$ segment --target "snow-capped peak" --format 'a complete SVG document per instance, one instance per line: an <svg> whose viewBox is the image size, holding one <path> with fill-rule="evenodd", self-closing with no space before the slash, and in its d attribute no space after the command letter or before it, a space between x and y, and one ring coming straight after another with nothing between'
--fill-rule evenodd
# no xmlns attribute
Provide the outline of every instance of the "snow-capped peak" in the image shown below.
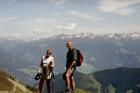
<svg viewBox="0 0 140 93"><path fill-rule="evenodd" d="M107 34L103 36L107 38L120 39L140 39L140 33L135 32L133 33L119 33Z"/></svg>
<svg viewBox="0 0 140 93"><path fill-rule="evenodd" d="M111 39L140 39L140 33L136 32L132 32L134 33L118 33L104 34L100 34L86 33L69 34L64 34L56 35L48 37L42 36L43 37L39 36L41 37L34 36L36 37L27 35L26 38L24 35L24 39L20 34L0 34L0 38L2 39L13 40L21 40L26 42L30 41L39 40L43 38L49 38L53 39L57 38L62 39L66 39L70 38L68 39L77 38L90 38L90 39L98 37L98 38Z"/></svg>

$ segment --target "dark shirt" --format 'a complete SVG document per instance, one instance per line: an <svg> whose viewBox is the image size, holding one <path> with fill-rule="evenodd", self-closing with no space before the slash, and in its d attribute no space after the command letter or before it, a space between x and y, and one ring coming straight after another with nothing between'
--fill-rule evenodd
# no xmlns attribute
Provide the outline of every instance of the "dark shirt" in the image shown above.
<svg viewBox="0 0 140 93"><path fill-rule="evenodd" d="M76 49L72 48L74 49L72 49L67 52L67 57L66 55L67 59L66 66L68 68L73 62L74 61L78 60L77 59L77 54Z"/></svg>

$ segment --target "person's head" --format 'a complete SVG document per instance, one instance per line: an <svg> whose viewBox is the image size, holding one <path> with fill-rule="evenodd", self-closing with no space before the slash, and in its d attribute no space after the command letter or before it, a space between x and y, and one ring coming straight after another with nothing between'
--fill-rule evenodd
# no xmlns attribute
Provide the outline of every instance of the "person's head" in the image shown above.
<svg viewBox="0 0 140 93"><path fill-rule="evenodd" d="M68 41L66 42L66 46L68 49L72 49L73 48L73 44L72 41Z"/></svg>
<svg viewBox="0 0 140 93"><path fill-rule="evenodd" d="M46 54L48 56L50 56L52 53L52 49L50 48L48 48Z"/></svg>

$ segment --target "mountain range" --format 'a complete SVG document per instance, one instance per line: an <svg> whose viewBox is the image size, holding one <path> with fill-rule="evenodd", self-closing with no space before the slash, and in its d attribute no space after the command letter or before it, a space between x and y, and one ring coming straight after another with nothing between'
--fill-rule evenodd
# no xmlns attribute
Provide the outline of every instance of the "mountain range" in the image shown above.
<svg viewBox="0 0 140 93"><path fill-rule="evenodd" d="M87 92L88 93L139 93L140 89L140 68L135 68L119 67L121 68L111 69L110 69L99 71L89 74L88 75L77 72L74 73L75 78L76 82L76 86L77 90L80 89L81 89ZM60 93L60 91L64 91L65 89L65 87L64 82L62 78L62 74L60 74L55 77L55 79L51 82L53 82L54 90L56 93Z"/></svg>
<svg viewBox="0 0 140 93"><path fill-rule="evenodd" d="M107 69L112 69L120 67L128 67L139 68L140 66L140 52L139 48L140 44L140 33L125 33L107 34L97 35L90 33L85 34L81 33L79 34L62 34L46 38L37 38L19 39L11 37L0 37L0 60L1 58L0 64L0 68L4 69L8 72L15 76L20 80L25 82L30 85L34 85L35 81L33 79L34 75L37 73L37 69L39 68L40 61L42 57L45 53L48 47L51 47L53 50L53 54L55 57L56 63L55 70L55 74L60 74L64 72L65 68L66 54L67 50L65 44L68 39L72 39L75 48L80 49L82 52L84 57L84 61L83 65L79 68L77 68L77 71L86 74L94 73L95 71L99 71Z"/></svg>

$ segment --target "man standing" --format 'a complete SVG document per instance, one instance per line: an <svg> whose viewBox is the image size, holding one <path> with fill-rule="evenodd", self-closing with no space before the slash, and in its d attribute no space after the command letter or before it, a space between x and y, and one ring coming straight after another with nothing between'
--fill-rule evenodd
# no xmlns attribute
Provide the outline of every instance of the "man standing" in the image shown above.
<svg viewBox="0 0 140 93"><path fill-rule="evenodd" d="M66 70L63 76L64 80L65 80L66 88L66 93L69 93L70 89L71 86L72 92L73 93L75 93L75 82L73 74L74 75L75 68L76 70L76 66L77 54L76 49L73 48L73 44L72 41L67 41L66 46L68 48L67 57L66 55L67 59L66 66Z"/></svg>

